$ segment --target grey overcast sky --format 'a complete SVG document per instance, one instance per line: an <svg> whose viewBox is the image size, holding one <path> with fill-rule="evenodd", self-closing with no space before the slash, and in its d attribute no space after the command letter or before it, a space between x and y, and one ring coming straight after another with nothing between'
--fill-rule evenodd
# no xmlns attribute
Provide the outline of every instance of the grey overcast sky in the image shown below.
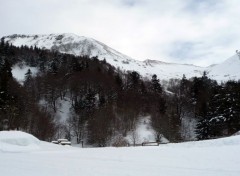
<svg viewBox="0 0 240 176"><path fill-rule="evenodd" d="M237 49L240 49L240 0L0 0L0 37L13 34L38 34L61 33L73 33L82 36L90 37L100 41L117 50L131 57L139 60L152 59L170 62L185 63L205 66L221 62L234 54Z"/></svg>

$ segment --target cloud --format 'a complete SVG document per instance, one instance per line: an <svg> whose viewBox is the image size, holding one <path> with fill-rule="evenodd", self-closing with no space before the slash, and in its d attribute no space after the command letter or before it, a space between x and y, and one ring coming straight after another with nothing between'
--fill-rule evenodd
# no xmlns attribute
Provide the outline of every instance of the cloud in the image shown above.
<svg viewBox="0 0 240 176"><path fill-rule="evenodd" d="M221 62L232 55L240 46L239 34L240 26L239 20L240 14L239 8L240 2L236 0L227 1L223 0L203 0L199 1L193 0L92 0L24 0L20 1L16 0L0 1L0 19L1 23L0 36L17 33L30 34L71 32L76 34L94 38L104 43L121 52L139 60L152 59L173 62L177 62L201 65L204 66Z"/></svg>
<svg viewBox="0 0 240 176"><path fill-rule="evenodd" d="M138 2L137 0L123 0L120 2L124 4L122 5L125 5L131 7L135 6Z"/></svg>

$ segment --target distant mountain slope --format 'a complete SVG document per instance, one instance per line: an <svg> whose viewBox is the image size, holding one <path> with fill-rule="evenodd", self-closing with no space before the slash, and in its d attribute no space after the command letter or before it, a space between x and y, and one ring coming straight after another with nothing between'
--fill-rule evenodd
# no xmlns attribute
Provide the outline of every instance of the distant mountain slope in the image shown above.
<svg viewBox="0 0 240 176"><path fill-rule="evenodd" d="M219 81L235 80L239 80L240 78L240 58L236 53L235 55L226 60L222 63L208 68L209 73L209 77L213 78Z"/></svg>
<svg viewBox="0 0 240 176"><path fill-rule="evenodd" d="M240 74L238 70L240 69L240 61L237 55L232 57L221 64L205 68L187 64L183 64L167 63L159 61L151 60L139 61L132 58L123 54L94 39L75 35L76 34L69 34L65 33L63 34L35 35L13 35L4 37L6 41L16 46L26 45L29 46L36 46L42 48L53 50L57 50L62 53L65 53L77 55L87 55L91 57L96 56L101 60L106 59L106 61L115 67L127 71L137 71L144 77L150 77L154 74L157 74L159 78L167 80L173 78L182 78L183 74L185 74L187 78L202 76L203 71L207 71L210 77L220 82L225 81L231 79L240 79Z"/></svg>

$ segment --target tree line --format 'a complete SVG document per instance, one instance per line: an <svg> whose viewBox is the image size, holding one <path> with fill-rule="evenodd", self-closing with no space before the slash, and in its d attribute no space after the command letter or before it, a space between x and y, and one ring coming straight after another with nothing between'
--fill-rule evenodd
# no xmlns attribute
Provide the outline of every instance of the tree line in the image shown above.
<svg viewBox="0 0 240 176"><path fill-rule="evenodd" d="M99 146L106 146L123 141L128 132L136 130L137 120L142 116L151 116L151 122L152 126L156 132L156 140L160 140L162 134L167 137L170 141L181 141L190 139L189 134L192 138L192 133L196 134L194 139L204 139L230 135L239 130L240 98L239 93L240 83L235 81L230 81L220 85L215 81L208 78L205 72L201 78L194 78L187 80L184 75L181 80L171 80L164 86L161 85L159 78L154 74L150 80L143 79L139 73L135 71L124 72L108 64L105 60L101 61L96 57L90 58L87 56L75 56L28 46L16 47L8 44L2 39L0 45L0 130L16 129L23 130L30 133L43 140L49 141L55 138L62 137L66 137L69 139L75 139L77 143L84 139L88 144ZM12 66L17 64L35 67L39 70L37 75L33 76L31 70L26 71L24 85L19 84L13 77L11 70ZM70 112L67 119L64 123L58 121L56 115L60 108L59 101L68 101L70 105ZM189 124L192 120L196 122L193 126L195 130L193 133L191 127L183 127L183 120L186 125L186 119ZM43 101L45 106L41 105Z"/></svg>

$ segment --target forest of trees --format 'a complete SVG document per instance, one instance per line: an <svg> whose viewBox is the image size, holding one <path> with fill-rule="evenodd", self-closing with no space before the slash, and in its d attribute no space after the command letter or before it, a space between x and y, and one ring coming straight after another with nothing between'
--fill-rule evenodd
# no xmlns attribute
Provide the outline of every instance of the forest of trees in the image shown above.
<svg viewBox="0 0 240 176"><path fill-rule="evenodd" d="M49 141L57 137L75 138L78 144L84 138L90 144L98 146L109 146L114 139L121 140L126 136L129 131L133 131L136 127L136 123L139 117L149 115L151 119L152 128L156 131L156 140L160 140L162 134L167 137L170 141L177 142L191 139L188 135L192 129L183 126L183 121L187 119L187 122L195 121L195 131L197 139L205 139L214 138L231 135L240 130L240 81L229 81L225 83L219 84L215 81L208 78L205 72L201 78L195 77L189 80L184 76L181 80L170 80L162 86L157 75L153 75L151 80L143 79L139 73L134 71L130 72L123 72L118 69L113 67L104 60L100 62L97 57L90 58L87 56L75 56L66 54L62 54L55 51L44 50L34 47L15 47L8 44L2 39L0 45L0 130L5 130L16 129L28 132L43 140ZM23 84L18 83L13 77L11 69L14 64L36 67L39 71L37 75L33 76L31 70L28 70L25 75L25 80ZM69 117L65 123L60 123L55 116L58 110L57 101L66 99L69 100L71 104ZM40 105L44 101L48 107Z"/></svg>

